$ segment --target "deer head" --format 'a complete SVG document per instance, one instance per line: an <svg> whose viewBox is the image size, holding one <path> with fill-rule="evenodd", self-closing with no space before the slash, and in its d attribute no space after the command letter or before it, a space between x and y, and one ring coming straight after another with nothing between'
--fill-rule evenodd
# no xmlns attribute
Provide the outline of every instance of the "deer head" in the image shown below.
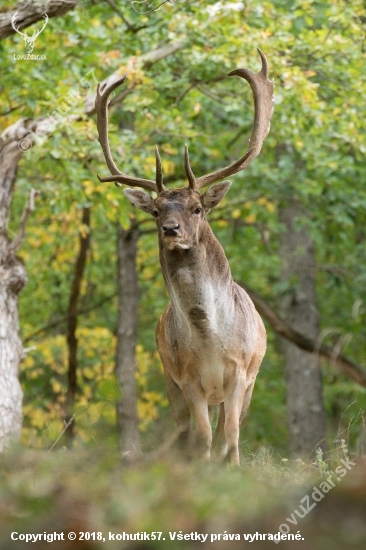
<svg viewBox="0 0 366 550"><path fill-rule="evenodd" d="M28 36L26 32L23 32L19 30L16 25L16 21L18 12L17 10L12 17L12 26L15 31L22 37L25 42L25 46L27 54L31 54L33 51L35 42L38 37L47 25L49 19L47 14L43 15L44 21L41 30L34 30L32 36Z"/></svg>
<svg viewBox="0 0 366 550"><path fill-rule="evenodd" d="M189 248L199 237L199 230L200 222L210 210L218 204L232 184L228 180L214 185L201 196L200 189L223 179L245 169L254 158L260 153L263 142L269 131L271 118L273 110L273 82L268 79L268 65L265 55L258 49L262 63L262 67L259 73L255 73L248 69L237 69L229 73L228 77L236 75L247 80L252 88L255 109L254 122L248 149L240 159L225 167L203 176L196 177L191 169L187 145L185 149L184 162L185 170L189 183L187 188L178 189L166 189L163 183L163 176L159 152L156 146L156 181L130 176L119 170L113 160L108 139L108 99L111 93L126 80L125 76L109 85L98 85L96 100L97 123L99 138L111 176L102 178L98 177L101 182L114 182L118 186L126 184L132 187L137 187L156 192L158 196L154 200L151 195L140 190L130 189L125 189L124 193L131 202L142 210L152 215L156 220L162 242L170 249L177 248Z"/></svg>

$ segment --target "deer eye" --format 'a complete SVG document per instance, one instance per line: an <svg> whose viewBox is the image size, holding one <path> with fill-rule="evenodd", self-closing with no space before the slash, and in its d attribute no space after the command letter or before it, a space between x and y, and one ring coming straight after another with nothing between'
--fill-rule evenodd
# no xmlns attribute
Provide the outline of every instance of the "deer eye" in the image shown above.
<svg viewBox="0 0 366 550"><path fill-rule="evenodd" d="M203 209L199 207L195 209L194 213L197 214L197 215L201 213L202 210Z"/></svg>
<svg viewBox="0 0 366 550"><path fill-rule="evenodd" d="M156 209L152 211L152 214L155 219L158 218L159 214L159 213Z"/></svg>

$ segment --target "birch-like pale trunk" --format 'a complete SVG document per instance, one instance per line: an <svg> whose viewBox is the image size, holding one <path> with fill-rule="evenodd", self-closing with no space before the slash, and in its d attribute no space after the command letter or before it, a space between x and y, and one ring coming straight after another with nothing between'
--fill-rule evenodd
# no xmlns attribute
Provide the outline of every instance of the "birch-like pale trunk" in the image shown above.
<svg viewBox="0 0 366 550"><path fill-rule="evenodd" d="M1 235L0 272L0 452L12 441L19 441L22 423L22 392L18 378L18 368L23 355L23 349L19 334L18 309L18 294L25 284L27 280L24 266L15 258L4 258L2 253L6 245Z"/></svg>
<svg viewBox="0 0 366 550"><path fill-rule="evenodd" d="M26 271L24 265L16 255L17 250L23 241L27 219L34 206L34 191L31 192L29 200L22 217L18 235L11 241L8 234L9 215L18 164L22 153L17 144L32 128L32 124L25 120L21 120L4 131L0 138L0 452L13 441L19 441L22 422L22 392L18 378L19 364L23 357L23 348L19 334L18 305L18 296L27 281Z"/></svg>

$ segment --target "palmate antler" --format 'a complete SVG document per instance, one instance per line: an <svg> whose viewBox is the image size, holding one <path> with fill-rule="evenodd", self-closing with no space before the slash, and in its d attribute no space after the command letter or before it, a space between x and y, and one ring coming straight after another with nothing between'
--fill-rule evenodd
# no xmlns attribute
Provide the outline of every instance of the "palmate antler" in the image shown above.
<svg viewBox="0 0 366 550"><path fill-rule="evenodd" d="M188 149L186 145L184 163L190 189L197 190L237 173L247 167L250 163L260 152L265 138L269 132L274 100L273 96L274 88L273 82L268 79L268 64L265 56L262 51L258 49L262 63L262 67L259 73L255 73L248 69L237 69L229 73L229 76L237 75L248 81L252 89L255 110L253 127L248 150L239 160L227 166L209 174L196 178L190 166ZM132 187L137 186L160 194L164 190L160 156L156 146L156 182L149 180L129 176L119 171L114 162L111 153L108 138L108 98L112 91L125 81L125 76L115 82L102 88L98 86L96 101L97 123L100 141L108 167L112 175L104 178L98 178L103 182L114 182L118 185L127 184Z"/></svg>
<svg viewBox="0 0 366 550"><path fill-rule="evenodd" d="M108 137L108 99L112 91L113 91L126 80L126 76L124 76L113 83L102 86L98 83L95 105L97 116L97 125L99 136L99 141L102 147L105 159L112 176L103 178L98 177L101 182L115 182L118 187L122 184L127 184L132 187L137 186L151 191L155 191L159 193L164 189L160 157L156 147L156 182L149 180L126 175L118 169L112 157Z"/></svg>

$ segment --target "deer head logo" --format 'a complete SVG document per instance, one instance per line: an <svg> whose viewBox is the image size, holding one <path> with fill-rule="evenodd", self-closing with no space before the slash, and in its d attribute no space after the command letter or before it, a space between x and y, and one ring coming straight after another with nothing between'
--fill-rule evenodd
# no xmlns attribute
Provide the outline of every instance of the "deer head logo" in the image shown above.
<svg viewBox="0 0 366 550"><path fill-rule="evenodd" d="M44 20L42 28L39 30L34 30L32 36L28 36L26 32L23 32L19 30L16 25L16 21L18 12L17 10L12 17L12 26L15 31L22 37L25 42L25 47L27 54L31 54L34 48L34 44L39 35L43 31L47 24L49 19L47 14L43 15Z"/></svg>

